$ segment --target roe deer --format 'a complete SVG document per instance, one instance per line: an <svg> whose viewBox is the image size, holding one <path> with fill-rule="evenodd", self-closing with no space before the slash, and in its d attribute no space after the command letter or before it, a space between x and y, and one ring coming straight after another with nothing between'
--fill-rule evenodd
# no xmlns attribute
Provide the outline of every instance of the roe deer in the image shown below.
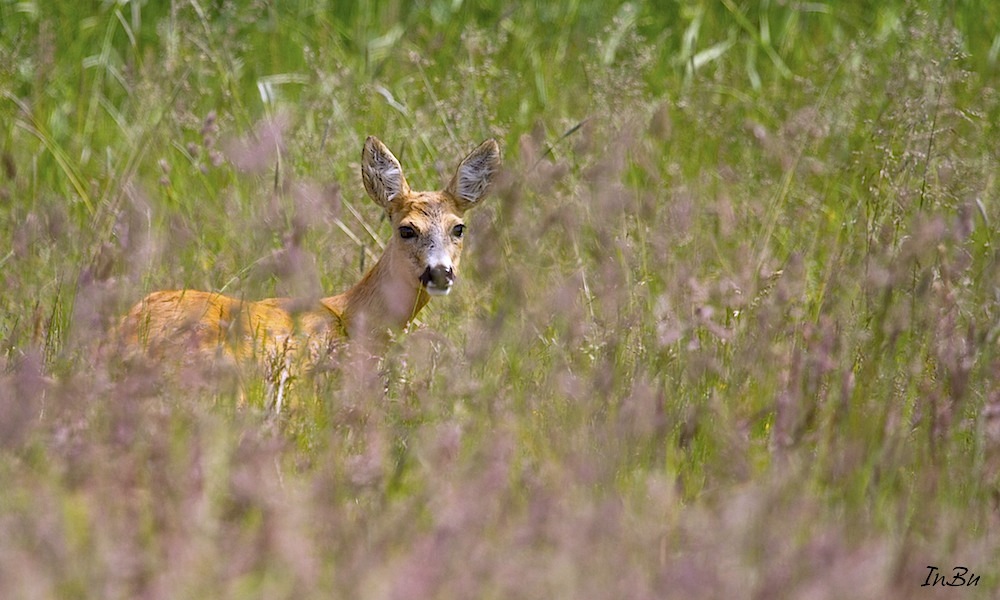
<svg viewBox="0 0 1000 600"><path fill-rule="evenodd" d="M376 343L387 340L389 330L403 329L429 300L429 296L448 294L456 278L464 234L463 214L482 200L500 167L500 151L496 140L488 139L462 160L448 186L443 191L417 192L410 189L398 160L380 140L368 136L362 152L361 174L366 192L387 213L394 232L380 259L356 285L340 295L324 298L306 306L286 297L249 302L205 291L159 291L150 294L131 309L121 324L120 339L126 346L158 357L165 352L190 358L207 353L224 355L241 360L281 358L285 365L281 378L287 378L287 360L314 360L337 339L357 338Z"/></svg>

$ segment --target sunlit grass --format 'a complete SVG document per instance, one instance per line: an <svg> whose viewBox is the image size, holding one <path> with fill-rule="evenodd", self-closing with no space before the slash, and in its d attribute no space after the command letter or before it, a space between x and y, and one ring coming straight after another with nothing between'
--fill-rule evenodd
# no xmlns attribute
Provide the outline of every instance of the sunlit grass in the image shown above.
<svg viewBox="0 0 1000 600"><path fill-rule="evenodd" d="M997 13L988 2L956 2L943 9L900 2L491 3L276 3L0 3L0 268L0 482L0 597L829 597L990 597L997 587L1000 412L996 238ZM378 364L347 351L340 364L294 380L292 401L280 416L268 413L268 376L253 366L151 364L121 360L109 333L130 305L155 289L200 288L245 298L332 295L354 283L377 256L389 228L363 191L358 174L361 144L370 133L394 148L415 188L440 188L457 158L489 136L503 140L506 174L484 209L471 214L460 280L449 298L435 300ZM929 566L967 568L982 578L973 590L922 587Z"/></svg>

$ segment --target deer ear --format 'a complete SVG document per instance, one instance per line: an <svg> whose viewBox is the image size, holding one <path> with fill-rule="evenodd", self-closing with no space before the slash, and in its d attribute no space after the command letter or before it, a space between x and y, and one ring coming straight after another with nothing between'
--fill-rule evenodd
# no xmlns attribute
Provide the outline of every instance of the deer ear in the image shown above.
<svg viewBox="0 0 1000 600"><path fill-rule="evenodd" d="M501 160L499 145L494 139L489 139L481 144L466 157L460 164L446 191L458 200L461 210L466 210L480 201L487 193L489 188L500 168Z"/></svg>
<svg viewBox="0 0 1000 600"><path fill-rule="evenodd" d="M400 163L384 144L374 136L368 136L363 149L361 170L363 182L368 195L380 206L387 210L392 202L401 196L408 194L410 189L404 177Z"/></svg>

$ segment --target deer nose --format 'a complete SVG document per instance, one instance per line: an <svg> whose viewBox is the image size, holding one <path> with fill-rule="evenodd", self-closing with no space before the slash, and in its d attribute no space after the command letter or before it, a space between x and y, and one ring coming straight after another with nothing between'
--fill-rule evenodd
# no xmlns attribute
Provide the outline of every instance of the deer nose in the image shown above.
<svg viewBox="0 0 1000 600"><path fill-rule="evenodd" d="M447 293L455 279L455 274L452 267L443 265L437 265L435 266L426 268L420 277L420 281L429 292L434 293Z"/></svg>

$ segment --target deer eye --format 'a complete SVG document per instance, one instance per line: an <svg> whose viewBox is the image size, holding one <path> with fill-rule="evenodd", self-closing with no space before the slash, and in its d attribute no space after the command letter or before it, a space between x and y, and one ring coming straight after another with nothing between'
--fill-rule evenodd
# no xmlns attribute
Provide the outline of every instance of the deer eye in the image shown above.
<svg viewBox="0 0 1000 600"><path fill-rule="evenodd" d="M464 236L465 226L462 224L458 224L453 227L452 231L452 235L457 238L462 238L463 234Z"/></svg>
<svg viewBox="0 0 1000 600"><path fill-rule="evenodd" d="M398 230L401 238L406 239L410 239L415 238L417 234L414 228L409 226L401 226Z"/></svg>

